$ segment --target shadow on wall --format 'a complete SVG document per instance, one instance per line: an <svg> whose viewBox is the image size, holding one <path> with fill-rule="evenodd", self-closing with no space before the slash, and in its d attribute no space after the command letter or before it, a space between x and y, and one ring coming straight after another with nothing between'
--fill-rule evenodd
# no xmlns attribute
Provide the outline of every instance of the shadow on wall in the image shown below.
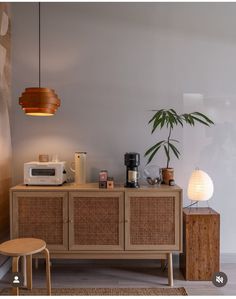
<svg viewBox="0 0 236 299"><path fill-rule="evenodd" d="M9 188L11 184L11 139L9 117L9 109L11 96L10 81L11 83L10 72L10 41L11 36L10 27L9 8L9 4L4 3L0 3L0 243L7 238L9 238Z"/></svg>
<svg viewBox="0 0 236 299"><path fill-rule="evenodd" d="M236 182L235 170L236 166L236 143L235 139L236 133L236 127L232 126L232 123L224 122L225 123L218 124L212 129L211 134L211 138L212 142L203 149L200 153L200 160L202 165L206 165L207 168L214 170L214 176L215 177L216 185L221 185L223 182L225 188L229 188L233 186ZM218 177L215 176L215 174L218 174Z"/></svg>
<svg viewBox="0 0 236 299"><path fill-rule="evenodd" d="M219 98L215 97L206 97L204 103L205 106L211 116L215 121L215 125L211 130L207 130L207 136L212 141L200 151L200 158L201 164L206 165L207 168L212 171L212 174L215 178L217 186L224 184L224 187L232 187L236 182L235 170L236 164L236 138L235 140L236 132L235 118L236 104L236 96L226 97L227 96Z"/></svg>
<svg viewBox="0 0 236 299"><path fill-rule="evenodd" d="M195 167L199 167L208 172L214 181L215 185L219 186L223 185L228 188L232 187L236 182L235 170L236 164L236 128L235 124L236 96L212 97L205 97L200 94L188 94L188 96L184 98L184 111L198 109L210 117L216 124L210 128L203 128L199 126L195 128L194 132L190 129L186 127L184 129L184 155L185 175L190 173ZM190 145L189 143L190 133L192 138Z"/></svg>
<svg viewBox="0 0 236 299"><path fill-rule="evenodd" d="M184 128L184 153L183 157L184 179L182 186L186 192L188 179L192 170L197 167L207 172L213 180L214 186L214 193L212 198L209 203L214 208L221 214L221 252L235 252L236 248L235 237L235 210L236 206L235 197L232 191L236 183L235 168L236 170L236 126L235 122L236 100L236 96L215 96L208 97L200 96L194 99L190 97L184 102L185 106L192 109L196 104L198 109L210 117L216 124L210 128L205 128L197 127L194 131L190 133L191 129ZM186 193L183 198L187 199ZM191 145L189 142L191 139Z"/></svg>

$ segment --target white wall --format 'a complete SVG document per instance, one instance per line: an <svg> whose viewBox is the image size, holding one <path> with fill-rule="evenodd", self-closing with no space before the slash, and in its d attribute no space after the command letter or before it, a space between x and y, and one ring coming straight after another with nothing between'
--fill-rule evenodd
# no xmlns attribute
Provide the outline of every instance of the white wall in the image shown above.
<svg viewBox="0 0 236 299"><path fill-rule="evenodd" d="M174 108L179 112L200 110L211 116L216 124L214 128L207 129L201 127L178 129L173 133L181 142L182 158L178 161L172 160L176 182L186 190L187 182L191 171L197 166L208 172L215 182L215 195L209 204L221 213L221 252L236 252L236 203L233 188L236 182L235 170L236 164L236 128L235 124L236 106L236 33L236 4L182 3L102 3L42 3L42 81L44 85L55 89L62 101L62 105L56 116L49 118L34 118L25 116L18 105L18 98L25 87L37 85L37 54L37 3L13 3L13 46L12 50L13 66L13 103L12 126L14 164L14 183L22 182L23 163L37 158L39 153L58 153L61 159L72 162L74 151L83 150L88 151L88 181L97 180L99 169L107 169L117 181L124 181L125 169L123 162L124 153L128 151L138 151L143 158L144 151L158 138L158 134L151 136L147 123L151 116L150 109L167 108ZM165 166L163 155L155 160L156 165ZM189 203L184 192L184 204ZM147 160L142 158L142 168ZM203 96L194 96L189 94L203 94Z"/></svg>

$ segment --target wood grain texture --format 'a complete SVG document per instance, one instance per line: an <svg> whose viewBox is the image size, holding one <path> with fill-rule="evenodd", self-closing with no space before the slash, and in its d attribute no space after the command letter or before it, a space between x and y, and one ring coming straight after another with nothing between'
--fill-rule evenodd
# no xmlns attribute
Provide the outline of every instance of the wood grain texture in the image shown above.
<svg viewBox="0 0 236 299"><path fill-rule="evenodd" d="M99 185L98 183L94 183L80 184L80 185L73 183L66 183L61 186L27 186L23 184L20 184L15 186L11 188L11 191L30 191L28 192L37 191L77 191L81 192L86 191L107 192L120 191L127 191L130 193L136 192L137 190L136 188L132 189L133 188L125 188L123 185L119 184L115 184L114 189L99 189ZM177 185L173 186L162 185L158 186L154 185L155 186L147 185L141 185L139 189L137 189L142 191L149 192L161 192L165 193L166 192L168 193L174 191L181 192L182 189Z"/></svg>
<svg viewBox="0 0 236 299"><path fill-rule="evenodd" d="M22 256L31 255L42 251L46 246L46 244L44 240L32 238L17 238L19 239L15 239L7 241L1 244L0 245L0 254L3 254L9 256Z"/></svg>
<svg viewBox="0 0 236 299"><path fill-rule="evenodd" d="M26 114L33 115L38 113L42 114L47 113L45 114L53 115L56 111L60 105L60 100L57 95L53 89L37 87L33 87L31 88L26 88L19 99L19 103Z"/></svg>
<svg viewBox="0 0 236 299"><path fill-rule="evenodd" d="M220 214L209 208L188 208L183 211L184 232L183 245L183 254L180 255L180 266L186 280L203 280L210 281L214 272L218 272L219 270L220 227Z"/></svg>

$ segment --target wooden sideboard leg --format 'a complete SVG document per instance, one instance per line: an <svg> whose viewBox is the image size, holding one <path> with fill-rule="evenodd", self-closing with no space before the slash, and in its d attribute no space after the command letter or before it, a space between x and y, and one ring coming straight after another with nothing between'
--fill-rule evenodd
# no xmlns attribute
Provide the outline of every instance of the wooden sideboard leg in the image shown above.
<svg viewBox="0 0 236 299"><path fill-rule="evenodd" d="M19 272L19 266L18 262L20 257L18 255L17 257L13 257L12 260L12 272ZM19 295L19 287L13 287L12 290L12 294L15 295Z"/></svg>
<svg viewBox="0 0 236 299"><path fill-rule="evenodd" d="M165 266L166 260L165 259L161 259L161 270L164 271L165 270Z"/></svg>
<svg viewBox="0 0 236 299"><path fill-rule="evenodd" d="M169 286L171 286L172 288L173 284L173 266L172 257L172 253L168 253L168 282Z"/></svg>

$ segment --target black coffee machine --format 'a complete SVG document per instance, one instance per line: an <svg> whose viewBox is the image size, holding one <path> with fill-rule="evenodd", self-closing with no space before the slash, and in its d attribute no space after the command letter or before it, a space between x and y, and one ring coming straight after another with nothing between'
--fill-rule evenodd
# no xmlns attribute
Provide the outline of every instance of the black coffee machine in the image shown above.
<svg viewBox="0 0 236 299"><path fill-rule="evenodd" d="M125 187L132 188L137 188L139 187L138 178L138 167L140 164L140 154L138 153L132 152L128 152L130 153L126 153L124 157L124 162L127 167L126 172L126 182Z"/></svg>

